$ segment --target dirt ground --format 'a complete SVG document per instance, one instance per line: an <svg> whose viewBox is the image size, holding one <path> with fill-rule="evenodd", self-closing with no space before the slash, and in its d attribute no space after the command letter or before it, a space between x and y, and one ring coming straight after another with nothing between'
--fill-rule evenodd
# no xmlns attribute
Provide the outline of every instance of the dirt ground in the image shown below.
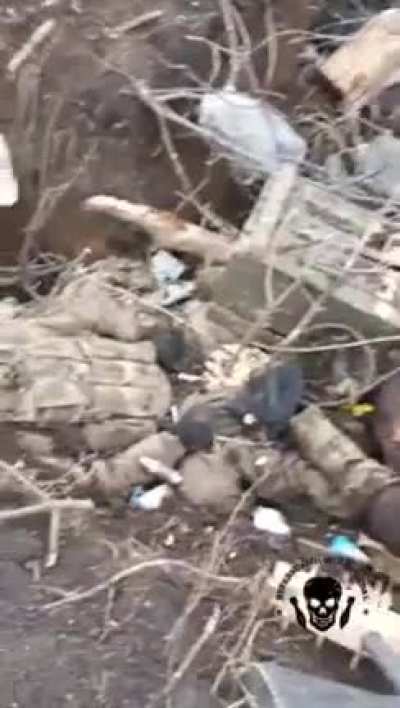
<svg viewBox="0 0 400 708"><path fill-rule="evenodd" d="M220 70L214 71L209 42L226 43L223 24L216 0L204 0L200 3L183 0L137 0L132 3L122 0L59 1L55 3L14 1L0 11L0 60L4 66L42 19L55 18L59 21L54 35L34 57L24 65L16 80L0 79L0 128L8 137L12 145L16 171L20 179L22 198L14 208L2 210L0 221L2 235L0 264L14 263L26 230L34 235L42 250L76 256L86 246L91 247L95 258L111 252L131 252L134 245L131 230L110 223L107 219L84 215L79 204L83 196L102 192L176 211L183 216L199 221L202 217L193 201L209 204L217 215L239 224L247 214L252 198L248 191L232 179L225 160L210 158L209 148L182 127L169 125L170 136L182 163L185 174L178 170L160 137L160 126L151 109L140 101L131 80L144 80L151 89L168 93L185 90L185 97L173 100L171 105L183 116L192 118L195 105L190 97L208 87L221 85L228 72L226 57L222 60ZM293 78L301 43L289 42L290 34L283 33L279 42L280 60L271 74L268 89L280 104L295 106L301 92L298 79ZM307 29L312 12L305 0L295 5L287 1L276 4L276 21L283 30ZM240 9L254 48L265 36L263 3L240 2ZM136 16L161 9L161 18L114 38L111 32ZM252 64L261 93L265 93L266 51L262 47L252 53ZM239 85L248 86L248 79L239 76Z"/></svg>
<svg viewBox="0 0 400 708"><path fill-rule="evenodd" d="M222 610L218 631L209 638L171 694L172 708L216 708L208 690L237 644L243 621L253 610L257 587L238 594L235 582L229 587L212 582L202 589L197 570L212 558L215 536L226 520L209 516L205 511L176 505L156 512L134 512L126 504L116 509L99 509L83 529L66 531L58 564L32 578L32 561L42 561L45 553L45 523L38 527L2 526L0 537L0 708L42 708L103 706L113 708L167 705L163 690L197 640L216 606ZM187 39L190 34L220 42L224 30L214 0L62 0L55 2L12 0L0 6L0 60L3 66L41 20L54 16L60 24L53 41L41 52L39 65L28 63L17 82L0 79L0 129L8 135L13 147L23 197L17 207L0 212L0 265L15 263L26 232L33 234L41 249L76 256L88 245L96 258L112 251L130 253L136 246L130 229L81 213L81 197L102 192L172 210L199 221L199 211L182 192L186 190L160 140L160 125L134 93L128 77L143 79L155 89L204 88L213 67L207 43ZM276 656L312 672L364 686L383 684L367 661L350 673L348 656L332 647L317 650L310 638L294 630L284 637L277 622L268 617L268 610L261 605L258 615L265 620L253 645L256 658ZM209 149L180 129L171 131L185 167L192 192L220 216L238 224L248 212L252 196L233 181L223 161L208 161ZM243 518L219 557L221 572L243 580L248 588L272 554L266 546L246 539L251 523ZM286 61L280 61L269 90L277 92L290 111L296 104L300 87L296 66L301 45L294 46L284 35L281 49ZM123 568L159 559L183 559L188 567L168 565L151 567L76 603L65 593L88 590ZM288 28L307 29L311 14L307 2L280 1L281 19ZM161 8L163 17L147 27L112 39L108 31L142 13ZM259 15L264 3L242 1L240 5L255 44L266 34ZM222 681L220 695L228 704L238 698L230 681ZM199 600L180 633L176 624L197 593ZM253 56L258 79L265 77L266 59L260 51ZM13 450L5 450L4 436L0 445L0 458L13 460ZM191 114L190 101L177 101L179 112ZM227 72L224 64L214 85L220 84ZM67 602L55 609L47 606L61 598ZM40 201L44 193L50 194L48 203Z"/></svg>
<svg viewBox="0 0 400 708"><path fill-rule="evenodd" d="M66 598L66 593L92 588L118 570L156 559L181 559L196 569L209 558L215 534L222 523L194 509L170 508L152 513L126 510L122 513L99 510L89 525L78 533L66 532L57 567L43 572L39 580L32 579L29 561L42 560L45 549L40 528L2 527L0 547L0 646L2 687L0 705L5 708L72 706L79 708L102 706L112 708L166 705L162 692L171 676L194 645L216 605L223 610L217 634L209 638L172 694L172 705L181 708L208 708L217 705L209 695L210 686L236 643L241 622L252 610L250 598L245 594L241 600L234 590L209 583L180 633L176 625L193 598L193 591L200 590L199 579L171 566L148 568L115 586L115 593L105 589L91 598L52 609L47 605ZM259 619L265 622L254 645L254 655L260 658L275 658L313 673L346 681L355 685L385 689L384 681L366 661L355 672L350 671L348 655L332 647L316 648L311 638L294 629L283 635L277 623L270 618L267 608L260 607ZM245 540L235 542L235 558L230 550L223 561L224 573L247 580L257 573L270 555L269 549ZM224 681L221 688L222 697L229 703L236 697L231 681ZM175 544L170 548L171 533Z"/></svg>
<svg viewBox="0 0 400 708"><path fill-rule="evenodd" d="M370 662L363 660L355 672L350 669L348 653L330 644L317 649L312 637L294 626L283 633L278 619L272 616L262 589L270 563L276 556L262 532L255 532L248 513L242 511L228 528L227 518L190 505L177 495L156 512L132 510L123 499L109 507L98 506L94 514L79 523L66 519L57 566L47 570L43 563L47 548L47 519L3 524L0 537L0 644L1 708L72 706L82 708L93 706L147 708L169 705L173 708L213 708L234 703L241 697L235 680L236 670L249 650L248 658L263 660L274 659L310 673L389 693L390 687ZM2 456L12 463L18 456L7 431L0 431ZM301 499L288 515L292 524L307 523L307 512ZM216 609L220 614L218 624L199 647L198 643ZM217 699L210 695L212 684L222 675ZM110 580L122 570L125 578L115 583ZM164 692L170 687L168 704ZM280 556L293 560L289 552ZM253 636L255 621L259 629Z"/></svg>

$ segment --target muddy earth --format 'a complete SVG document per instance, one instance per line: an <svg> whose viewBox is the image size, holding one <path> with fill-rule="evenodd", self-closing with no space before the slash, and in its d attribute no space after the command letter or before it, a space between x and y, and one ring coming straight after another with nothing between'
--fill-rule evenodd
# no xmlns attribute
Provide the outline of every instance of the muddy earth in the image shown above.
<svg viewBox="0 0 400 708"><path fill-rule="evenodd" d="M104 193L170 210L199 222L203 217L196 204L209 204L217 215L239 226L247 214L255 195L233 180L225 161L210 159L209 149L182 127L171 126L171 138L185 169L179 172L160 137L161 124L138 96L132 79L145 81L148 86L172 97L173 106L182 116L193 117L193 100L207 85L220 86L228 74L225 58L216 70L209 43L227 44L217 0L59 0L47 1L11 0L0 4L0 61L3 68L40 22L55 17L58 26L49 41L24 64L15 81L0 73L0 129L10 140L22 196L15 208L0 210L0 265L14 265L20 258L43 250L76 258L88 246L94 259L111 253L136 254L140 242L130 228L81 212L82 197ZM46 519L41 524L0 527L0 708L61 708L173 706L177 708L209 708L219 704L208 692L219 675L219 697L228 704L238 698L233 679L235 658L241 656L240 631L258 593L252 584L272 552L233 530L218 557L218 571L233 578L232 584L201 583L196 570L212 562L216 534L225 521L176 501L157 512L132 511L126 503L117 508L99 508L85 526L65 528L58 565L44 569ZM253 643L253 656L260 658L275 656L302 668L361 686L383 686L368 661L351 673L347 655L331 647L317 650L312 640L295 629L283 636L279 625L262 605L258 614L263 621ZM264 45L253 53L254 76L262 91L270 91L296 122L304 91L298 74L302 42L292 43L288 32L279 40L279 60L270 75ZM275 3L277 27L303 32L310 26L317 3L282 1ZM265 36L264 3L237 0L248 33L255 48ZM216 607L222 612L217 629L183 665ZM161 16L136 29L123 28L136 16L159 9ZM140 563L148 563L141 571L115 584L108 582L115 573ZM0 458L14 461L18 455L1 435ZM102 584L88 598L74 596ZM239 593L236 582L244 579L247 590ZM165 562L180 559L187 567ZM243 88L250 78L240 77Z"/></svg>

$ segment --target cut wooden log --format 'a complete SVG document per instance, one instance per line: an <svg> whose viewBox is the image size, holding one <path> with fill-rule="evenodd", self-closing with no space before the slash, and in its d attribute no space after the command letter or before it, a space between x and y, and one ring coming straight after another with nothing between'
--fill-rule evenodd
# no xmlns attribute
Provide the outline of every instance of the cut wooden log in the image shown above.
<svg viewBox="0 0 400 708"><path fill-rule="evenodd" d="M384 11L371 18L357 33L330 55L328 59L320 65L320 69L326 78L343 94L345 105L350 109L357 111L375 98L386 88L400 81L400 10L393 8Z"/></svg>

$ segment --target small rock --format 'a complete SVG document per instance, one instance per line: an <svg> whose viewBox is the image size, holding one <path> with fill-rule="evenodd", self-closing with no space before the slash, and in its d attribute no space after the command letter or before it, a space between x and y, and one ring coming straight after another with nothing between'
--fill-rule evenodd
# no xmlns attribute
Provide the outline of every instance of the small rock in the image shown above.
<svg viewBox="0 0 400 708"><path fill-rule="evenodd" d="M184 462L181 470L183 475L182 491L189 501L196 505L211 507L223 513L228 513L233 510L240 497L240 484L238 472L223 461L221 455L215 454L197 453L187 458Z"/></svg>

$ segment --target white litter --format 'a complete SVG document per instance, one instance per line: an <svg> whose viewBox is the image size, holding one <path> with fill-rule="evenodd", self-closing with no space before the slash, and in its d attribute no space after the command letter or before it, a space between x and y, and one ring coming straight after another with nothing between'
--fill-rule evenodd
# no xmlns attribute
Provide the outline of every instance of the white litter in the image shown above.
<svg viewBox="0 0 400 708"><path fill-rule="evenodd" d="M168 283L173 283L177 281L186 270L185 264L171 254L164 250L160 250L151 258L151 269L155 278L156 278L159 288Z"/></svg>
<svg viewBox="0 0 400 708"><path fill-rule="evenodd" d="M168 484L161 484L147 491L141 492L136 491L131 495L130 503L133 508L151 511L158 509L161 507L164 500L172 495L172 491Z"/></svg>
<svg viewBox="0 0 400 708"><path fill-rule="evenodd" d="M11 207L19 200L19 186L14 174L10 149L4 135L0 133L0 206L5 207Z"/></svg>
<svg viewBox="0 0 400 708"><path fill-rule="evenodd" d="M253 512L253 522L255 527L259 530L265 531L273 535L287 538L291 536L291 529L281 512L278 510L270 507L258 506Z"/></svg>
<svg viewBox="0 0 400 708"><path fill-rule="evenodd" d="M209 134L234 160L241 169L250 174L259 173L264 176L275 173L282 164L289 162L299 163L304 157L306 149L306 142L289 124L284 115L265 101L237 91L232 87L226 87L222 90L203 94L199 110L199 123Z"/></svg>

